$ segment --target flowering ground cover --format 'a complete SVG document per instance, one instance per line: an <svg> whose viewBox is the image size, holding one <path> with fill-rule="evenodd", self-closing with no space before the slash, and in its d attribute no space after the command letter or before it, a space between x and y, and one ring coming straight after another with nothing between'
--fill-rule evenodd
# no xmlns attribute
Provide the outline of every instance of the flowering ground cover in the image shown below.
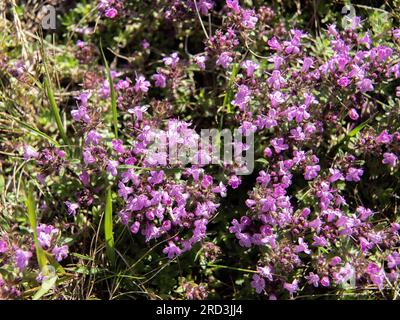
<svg viewBox="0 0 400 320"><path fill-rule="evenodd" d="M351 4L342 1L180 0L19 1L5 0L0 6L0 299L399 299L400 223L399 207L400 185L400 53L400 1L355 1Z"/></svg>

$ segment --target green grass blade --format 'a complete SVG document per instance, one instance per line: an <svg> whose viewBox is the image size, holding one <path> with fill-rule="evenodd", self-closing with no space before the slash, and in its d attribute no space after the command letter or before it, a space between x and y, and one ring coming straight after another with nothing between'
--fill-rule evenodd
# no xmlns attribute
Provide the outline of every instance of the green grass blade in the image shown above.
<svg viewBox="0 0 400 320"><path fill-rule="evenodd" d="M233 64L231 76L230 78L226 92L223 103L223 107L227 107L227 111L228 113L232 113L231 107L232 108L231 102L232 98L232 86L236 76L237 76L239 69L238 64L234 63L236 64Z"/></svg>
<svg viewBox="0 0 400 320"><path fill-rule="evenodd" d="M37 258L40 269L43 270L47 263L47 259L46 258L45 253L41 247L40 247L37 236L37 227L36 214L35 210L36 204L33 195L32 191L29 186L25 186L25 190L26 198L25 203L27 208L29 221L31 229L33 230L34 241L36 253Z"/></svg>
<svg viewBox="0 0 400 320"><path fill-rule="evenodd" d="M350 140L350 138L357 136L360 131L364 129L364 127L366 127L371 120L371 118L367 119L367 120L360 124L352 130L345 136L338 141L330 150L329 153L332 154L337 151L337 149L345 143Z"/></svg>
<svg viewBox="0 0 400 320"><path fill-rule="evenodd" d="M357 135L368 123L371 120L369 119L365 121L356 127L351 131L349 133L347 136L348 137L353 137Z"/></svg>
<svg viewBox="0 0 400 320"><path fill-rule="evenodd" d="M112 196L110 187L108 187L106 197L105 217L104 220L104 227L106 246L106 253L109 260L113 265L115 261L114 241L113 228Z"/></svg>
<svg viewBox="0 0 400 320"><path fill-rule="evenodd" d="M111 74L108 63L105 57L101 43L100 44L100 48L104 62L109 83L110 90L111 104L112 116L113 120L114 134L116 139L118 139L118 119L117 108L116 95L112 77Z"/></svg>
<svg viewBox="0 0 400 320"><path fill-rule="evenodd" d="M48 99L49 99L50 106L52 110L53 115L54 115L59 132L61 137L66 145L69 145L69 141L65 132L61 119L59 109L57 105L55 100L53 91L50 84L47 76L45 76L44 85Z"/></svg>
<svg viewBox="0 0 400 320"><path fill-rule="evenodd" d="M62 146L55 140L43 132L36 128L24 122L23 121L11 116L9 116L10 118L11 119L15 121L19 124L24 128L29 131L33 134L41 137L47 140L52 144L57 147L58 147Z"/></svg>
<svg viewBox="0 0 400 320"><path fill-rule="evenodd" d="M207 266L217 269L227 269L231 270L240 271L248 273L258 273L258 271L249 269L239 268L233 267L222 265L215 264L213 263L209 263Z"/></svg>
<svg viewBox="0 0 400 320"><path fill-rule="evenodd" d="M52 289L55 285L58 278L56 275L55 275L43 280L43 281L41 286L34 296L31 298L34 300L38 300Z"/></svg>
<svg viewBox="0 0 400 320"><path fill-rule="evenodd" d="M66 273L64 269L58 262L53 255L45 251L46 257L51 266L54 267L55 270L57 274L58 275L62 276L63 275Z"/></svg>

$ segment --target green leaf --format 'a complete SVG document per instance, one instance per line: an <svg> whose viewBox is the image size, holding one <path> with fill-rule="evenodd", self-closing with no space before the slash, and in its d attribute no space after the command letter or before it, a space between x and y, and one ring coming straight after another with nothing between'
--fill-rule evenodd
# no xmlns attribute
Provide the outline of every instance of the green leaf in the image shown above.
<svg viewBox="0 0 400 320"><path fill-rule="evenodd" d="M17 118L10 116L9 115L10 119L11 119L15 121L19 124L24 128L31 132L33 134L41 137L47 140L52 144L57 147L58 147L62 146L55 140L43 132L36 128L22 121Z"/></svg>
<svg viewBox="0 0 400 320"><path fill-rule="evenodd" d="M109 83L110 90L111 104L112 116L113 120L114 132L115 138L118 139L118 117L117 110L116 95L114 87L113 81L109 67L108 63L105 57L101 43L100 44L100 48L104 62L108 79Z"/></svg>
<svg viewBox="0 0 400 320"><path fill-rule="evenodd" d="M55 285L58 278L56 275L55 275L43 280L43 281L41 286L32 299L34 300L38 300L44 295L52 289Z"/></svg>
<svg viewBox="0 0 400 320"><path fill-rule="evenodd" d="M52 110L53 115L55 118L57 126L59 133L63 140L66 145L69 145L69 141L65 132L61 119L58 106L57 105L55 100L53 91L49 82L47 75L46 74L44 81L44 85L48 99L49 99L50 106Z"/></svg>
<svg viewBox="0 0 400 320"><path fill-rule="evenodd" d="M64 275L66 273L64 269L58 262L52 254L45 252L47 259L51 266L54 267L55 271L56 271L57 275Z"/></svg>
<svg viewBox="0 0 400 320"><path fill-rule="evenodd" d="M238 271L249 273L258 273L258 271L249 269L239 268L233 267L222 265L220 265L212 263L208 263L208 266L214 269L226 269Z"/></svg>
<svg viewBox="0 0 400 320"><path fill-rule="evenodd" d="M93 258L86 255L84 255L77 253L72 253L71 255L83 260L93 261Z"/></svg>
<svg viewBox="0 0 400 320"><path fill-rule="evenodd" d="M365 121L356 127L351 131L349 133L347 136L349 137L353 137L357 135L368 123L370 121L369 119Z"/></svg>
<svg viewBox="0 0 400 320"><path fill-rule="evenodd" d="M26 199L25 202L27 208L29 221L31 229L33 230L34 241L36 253L37 258L40 269L42 269L46 266L47 262L46 256L42 248L41 248L37 238L37 226L36 215L35 211L36 205L33 195L32 190L31 190L29 185L26 185L25 188Z"/></svg>
<svg viewBox="0 0 400 320"><path fill-rule="evenodd" d="M5 180L3 175L0 175L0 193L1 195L4 191L5 187Z"/></svg>
<svg viewBox="0 0 400 320"><path fill-rule="evenodd" d="M269 165L269 161L267 159L263 158L260 158L255 160L256 162L264 164L268 166Z"/></svg>
<svg viewBox="0 0 400 320"><path fill-rule="evenodd" d="M115 261L114 240L113 230L112 203L112 198L111 189L112 188L108 187L106 197L106 201L104 227L106 246L106 253L108 258L113 265Z"/></svg>
<svg viewBox="0 0 400 320"><path fill-rule="evenodd" d="M232 90L233 83L237 74L238 74L239 68L237 63L233 64L231 76L229 81L224 99L223 103L223 107L227 107L227 111L228 113L232 113L231 107L232 93L233 93Z"/></svg>
<svg viewBox="0 0 400 320"><path fill-rule="evenodd" d="M340 146L351 138L357 135L371 120L371 118L368 119L360 124L352 130L345 136L338 141L332 148L331 146L330 152L336 151Z"/></svg>
<svg viewBox="0 0 400 320"><path fill-rule="evenodd" d="M80 266L72 268L68 268L67 270L74 273L88 275L95 275L103 272L104 270L101 269L97 267L93 267L89 268L83 265L81 266Z"/></svg>

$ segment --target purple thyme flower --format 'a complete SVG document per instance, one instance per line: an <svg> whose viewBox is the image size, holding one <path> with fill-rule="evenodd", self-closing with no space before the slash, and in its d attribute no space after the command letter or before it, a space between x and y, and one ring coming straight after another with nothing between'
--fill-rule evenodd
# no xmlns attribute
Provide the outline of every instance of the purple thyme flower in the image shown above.
<svg viewBox="0 0 400 320"><path fill-rule="evenodd" d="M209 175L204 175L201 183L202 188L206 189L206 188L210 187L213 183L213 177Z"/></svg>
<svg viewBox="0 0 400 320"><path fill-rule="evenodd" d="M199 68L201 70L205 70L206 66L205 67L205 63L207 60L207 56L201 55L199 56L197 56L194 58L195 62Z"/></svg>
<svg viewBox="0 0 400 320"><path fill-rule="evenodd" d="M280 91L274 91L273 93L269 95L269 97L271 101L272 106L275 108L279 105L285 102L285 95ZM276 110L272 109L268 112L270 113L275 111Z"/></svg>
<svg viewBox="0 0 400 320"><path fill-rule="evenodd" d="M273 89L278 90L285 85L285 80L282 76L280 71L278 70L274 70L272 73L271 77L267 79L267 81L268 85L272 87Z"/></svg>
<svg viewBox="0 0 400 320"><path fill-rule="evenodd" d="M231 57L229 52L224 52L220 54L216 62L216 65L219 66L219 65L226 69L229 67L233 60L233 58Z"/></svg>
<svg viewBox="0 0 400 320"><path fill-rule="evenodd" d="M249 29L254 29L256 24L257 24L258 20L257 16L255 14L254 10L248 9L244 10L242 10L242 19L241 24L244 28Z"/></svg>
<svg viewBox="0 0 400 320"><path fill-rule="evenodd" d="M306 166L305 169L304 176L305 180L312 180L318 176L318 172L320 171L320 166L318 165L314 165L312 166Z"/></svg>
<svg viewBox="0 0 400 320"><path fill-rule="evenodd" d="M227 193L227 189L223 183L221 181L218 186L213 188L212 190L214 193L218 193L222 196L220 197L226 197Z"/></svg>
<svg viewBox="0 0 400 320"><path fill-rule="evenodd" d="M141 45L143 49L148 49L150 46L150 44L148 40L146 39L145 39L141 41Z"/></svg>
<svg viewBox="0 0 400 320"><path fill-rule="evenodd" d="M364 93L369 91L373 91L374 89L374 88L373 84L371 80L367 78L365 78L363 79L357 83L357 87L360 92Z"/></svg>
<svg viewBox="0 0 400 320"><path fill-rule="evenodd" d="M139 186L140 182L138 175L136 175L133 169L128 169L127 171L122 173L121 175L121 179L123 183L126 183L130 181L136 186Z"/></svg>
<svg viewBox="0 0 400 320"><path fill-rule="evenodd" d="M330 264L331 266L335 266L341 263L342 261L342 259L338 256L336 256L331 259Z"/></svg>
<svg viewBox="0 0 400 320"><path fill-rule="evenodd" d="M8 245L6 241L2 240L0 240L0 254L4 253L8 251Z"/></svg>
<svg viewBox="0 0 400 320"><path fill-rule="evenodd" d="M349 168L345 179L348 181L359 182L361 177L362 176L364 172L363 169L359 169L351 167L352 168Z"/></svg>
<svg viewBox="0 0 400 320"><path fill-rule="evenodd" d="M342 173L338 169L330 168L329 171L330 174L329 181L330 182L332 183L339 180L344 180L344 177Z"/></svg>
<svg viewBox="0 0 400 320"><path fill-rule="evenodd" d="M289 137L297 141L301 141L305 140L305 135L301 127L298 127L294 129L289 130L291 135Z"/></svg>
<svg viewBox="0 0 400 320"><path fill-rule="evenodd" d="M387 130L383 130L376 138L376 142L382 144L389 144L391 143L393 139L393 135L389 134Z"/></svg>
<svg viewBox="0 0 400 320"><path fill-rule="evenodd" d="M53 237L56 236L59 232L59 230L50 225L41 224L37 229L37 235L38 241L40 245L43 249L46 249L50 248Z"/></svg>
<svg viewBox="0 0 400 320"><path fill-rule="evenodd" d="M211 10L213 8L214 4L214 2L210 0L199 0L197 3L198 8L199 12L203 15L208 15L210 9Z"/></svg>
<svg viewBox="0 0 400 320"><path fill-rule="evenodd" d="M166 66L171 66L172 69L175 69L180 59L178 55L178 53L174 52L176 53L172 53L171 56L170 56L163 58L163 61Z"/></svg>
<svg viewBox="0 0 400 320"><path fill-rule="evenodd" d="M307 254L310 254L311 252L309 248L308 249L308 245L301 236L300 238L299 236L298 240L298 244L295 248L295 253L299 253L303 252Z"/></svg>
<svg viewBox="0 0 400 320"><path fill-rule="evenodd" d="M233 176L229 179L228 183L233 189L237 189L241 183L241 179L235 175Z"/></svg>
<svg viewBox="0 0 400 320"><path fill-rule="evenodd" d="M316 236L316 234L313 238L313 242L312 245L314 246L321 247L325 247L328 243L326 239L322 236Z"/></svg>
<svg viewBox="0 0 400 320"><path fill-rule="evenodd" d="M239 0L226 0L226 4L228 8L232 9L235 14L236 14L240 13L240 9Z"/></svg>
<svg viewBox="0 0 400 320"><path fill-rule="evenodd" d="M330 281L328 277L326 276L322 278L321 277L320 284L324 287L329 287L330 285Z"/></svg>
<svg viewBox="0 0 400 320"><path fill-rule="evenodd" d="M382 161L383 164L386 164L393 168L396 167L398 158L395 154L387 152L383 154L384 158Z"/></svg>
<svg viewBox="0 0 400 320"><path fill-rule="evenodd" d="M131 194L133 192L133 188L130 187L126 187L123 182L119 182L118 185L119 189L118 191L118 195L126 201L130 193Z"/></svg>
<svg viewBox="0 0 400 320"><path fill-rule="evenodd" d="M344 76L337 80L338 85L343 88L348 86L350 83L350 81L348 77Z"/></svg>
<svg viewBox="0 0 400 320"><path fill-rule="evenodd" d="M94 163L96 161L92 154L91 154L90 150L86 149L83 153L83 159L86 165L88 165Z"/></svg>
<svg viewBox="0 0 400 320"><path fill-rule="evenodd" d="M355 108L351 108L349 112L349 116L353 121L357 121L359 119L359 115L356 109Z"/></svg>
<svg viewBox="0 0 400 320"><path fill-rule="evenodd" d="M381 288L382 290L385 279L385 275L383 270L375 263L371 263L373 262L369 263L367 267L366 272L370 277L371 280L380 290Z"/></svg>
<svg viewBox="0 0 400 320"><path fill-rule="evenodd" d="M244 135L245 136L247 136L252 133L256 132L257 128L257 126L252 123L248 121L243 121L241 126L239 127L238 132Z"/></svg>
<svg viewBox="0 0 400 320"><path fill-rule="evenodd" d="M66 201L64 202L67 207L68 216L69 215L75 215L76 213L76 211L79 207L80 206L76 203L72 203L68 201Z"/></svg>
<svg viewBox="0 0 400 320"><path fill-rule="evenodd" d="M359 215L359 219L362 221L366 221L368 218L374 214L372 210L361 206L359 206L356 210Z"/></svg>
<svg viewBox="0 0 400 320"><path fill-rule="evenodd" d="M21 273L22 272L23 272L28 265L29 261L29 260L32 256L32 253L29 251L25 251L21 249L17 249L15 253L15 257L14 260L15 264Z"/></svg>
<svg viewBox="0 0 400 320"><path fill-rule="evenodd" d="M245 69L246 71L247 77L253 77L254 72L259 68L259 65L251 60L246 60L241 63L241 67Z"/></svg>
<svg viewBox="0 0 400 320"><path fill-rule="evenodd" d="M163 249L163 253L166 254L167 254L168 258L171 259L175 257L180 255L182 251L179 247L176 246L174 242L170 241L169 241L167 246Z"/></svg>
<svg viewBox="0 0 400 320"><path fill-rule="evenodd" d="M106 17L111 19L115 18L118 14L118 12L115 8L111 7L112 8L107 8L105 11L105 15Z"/></svg>
<svg viewBox="0 0 400 320"><path fill-rule="evenodd" d="M267 186L268 184L271 180L271 176L263 170L262 169L259 173L259 175L256 180L257 182L263 186Z"/></svg>
<svg viewBox="0 0 400 320"><path fill-rule="evenodd" d="M400 265L400 254L397 252L393 252L393 253L387 256L386 259L388 263L388 268L392 269L395 268Z"/></svg>
<svg viewBox="0 0 400 320"><path fill-rule="evenodd" d="M313 64L313 59L309 57L305 57L307 58L304 58L302 67L301 72L305 73L308 72L308 71Z"/></svg>
<svg viewBox="0 0 400 320"><path fill-rule="evenodd" d="M265 266L263 267L257 267L257 271L261 274L262 277L266 278L270 281L274 281L273 280L272 270L270 266Z"/></svg>
<svg viewBox="0 0 400 320"><path fill-rule="evenodd" d="M298 289L298 280L296 279L291 283L285 283L284 285L284 289L286 289L292 296Z"/></svg>
<svg viewBox="0 0 400 320"><path fill-rule="evenodd" d="M308 284L310 284L314 286L314 287L318 287L319 285L319 280L320 280L318 275L313 273L314 272L310 272L307 277L306 275L305 277L307 280Z"/></svg>
<svg viewBox="0 0 400 320"><path fill-rule="evenodd" d="M100 134L95 130L90 130L85 141L85 144L88 145L92 144L94 145L98 145L102 138L102 135Z"/></svg>
<svg viewBox="0 0 400 320"><path fill-rule="evenodd" d="M164 171L162 170L159 171L151 171L150 173L150 177L148 178L148 182L153 185L161 184L164 179Z"/></svg>
<svg viewBox="0 0 400 320"><path fill-rule="evenodd" d="M35 149L28 145L25 145L24 148L24 160L27 161L31 159L37 159L39 156L39 151L38 153Z"/></svg>
<svg viewBox="0 0 400 320"><path fill-rule="evenodd" d="M52 251L57 261L59 262L66 258L68 255L68 253L69 249L67 245L64 245L60 247L57 246L56 245Z"/></svg>
<svg viewBox="0 0 400 320"><path fill-rule="evenodd" d="M286 144L285 143L284 138L275 138L271 140L271 144L274 148L276 153L278 154L285 150L286 150L290 147Z"/></svg>
<svg viewBox="0 0 400 320"><path fill-rule="evenodd" d="M117 91L118 90L123 91L129 88L131 83L131 80L129 78L125 78L125 80L119 80L115 87Z"/></svg>
<svg viewBox="0 0 400 320"><path fill-rule="evenodd" d="M235 98L232 102L233 105L239 107L240 110L243 111L245 110L247 104L250 102L251 98L250 96L251 92L247 86L245 85L240 85L238 91L235 96Z"/></svg>
<svg viewBox="0 0 400 320"><path fill-rule="evenodd" d="M264 290L265 286L265 281L262 277L257 274L253 274L253 281L251 282L251 286L255 289L258 294L259 294Z"/></svg>
<svg viewBox="0 0 400 320"><path fill-rule="evenodd" d="M112 142L113 147L114 151L118 152L116 153L124 154L125 150L124 149L122 140L118 139L113 139Z"/></svg>
<svg viewBox="0 0 400 320"><path fill-rule="evenodd" d="M140 228L140 223L137 221L136 221L131 225L130 230L132 234L137 234Z"/></svg>
<svg viewBox="0 0 400 320"><path fill-rule="evenodd" d="M119 163L118 161L110 160L107 161L106 171L111 174L111 175L115 177L116 176L118 172L117 170Z"/></svg>
<svg viewBox="0 0 400 320"><path fill-rule="evenodd" d="M273 50L277 51L281 51L282 49L282 47L278 39L274 36L269 40L267 42L269 47ZM274 61L275 69L279 69L279 66L284 62L283 58L279 57L278 58L274 58ZM277 59L279 60L276 60Z"/></svg>
<svg viewBox="0 0 400 320"><path fill-rule="evenodd" d="M78 109L75 109L71 111L72 118L76 121L78 122L82 121L86 123L89 123L91 120L90 116L88 114L87 108L83 106L79 106Z"/></svg>
<svg viewBox="0 0 400 320"><path fill-rule="evenodd" d="M166 86L166 76L161 73L157 73L153 75L152 78L155 82L155 86L161 88L165 88Z"/></svg>
<svg viewBox="0 0 400 320"><path fill-rule="evenodd" d="M128 113L135 115L137 121L143 121L143 116L146 111L148 107L146 106L136 106L133 108L128 109Z"/></svg>
<svg viewBox="0 0 400 320"><path fill-rule="evenodd" d="M143 75L141 75L135 78L136 82L134 86L134 89L136 93L142 92L143 93L149 92L148 91L148 89L151 85L149 81L147 81Z"/></svg>

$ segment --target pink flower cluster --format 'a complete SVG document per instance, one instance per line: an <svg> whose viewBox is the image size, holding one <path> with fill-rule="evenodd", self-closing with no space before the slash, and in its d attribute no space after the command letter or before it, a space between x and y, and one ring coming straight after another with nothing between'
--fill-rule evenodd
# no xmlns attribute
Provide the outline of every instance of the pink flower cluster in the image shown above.
<svg viewBox="0 0 400 320"><path fill-rule="evenodd" d="M338 130L340 121L348 122L354 129L354 124L372 114L374 106L368 103L368 93L372 92L384 81L391 81L400 77L399 51L388 44L374 45L369 33L356 34L357 20L352 28L341 32L337 31L335 26L330 26L328 32L332 53L325 62L305 48L303 44L306 34L300 30L292 30L285 40L273 35L266 43L272 68L262 70L259 63L247 60L241 63L243 73L239 73L235 80L237 90L232 105L238 108L236 113L239 125L253 128L262 137L265 145L264 153L269 169L260 171L255 185L247 200L248 214L232 221L230 232L234 234L242 247L249 248L253 247L264 248L260 256L258 273L253 276L252 285L258 293L266 292L272 298L284 288L291 296L297 291L300 283L326 287L340 286L351 279L353 286L361 285L370 282L381 288L398 278L398 266L373 263L375 255L385 258L397 254L399 224L387 223L378 227L370 220L374 213L361 205L355 208L348 204L342 191L346 185L360 182L366 170L360 165L363 161L352 154L337 155L332 161L326 157L321 165L318 148L325 137ZM391 134L385 130L375 137L373 151L380 155L382 163L394 168L398 166L399 143L398 132ZM217 57L216 64L228 68L241 59L234 47L221 53L209 50L209 54ZM308 191L296 195L296 201L292 199L294 180L300 173L308 184ZM229 33L241 18L238 1L226 1L236 19L229 22L224 26ZM210 49L225 45L225 39L220 37L208 45ZM337 97L327 103L320 101L326 91ZM295 270L303 269L305 277L294 276ZM341 253L336 249L344 246L355 248ZM302 203L313 204L312 208Z"/></svg>
<svg viewBox="0 0 400 320"><path fill-rule="evenodd" d="M10 274L4 275L0 275L0 292L3 298L7 296L11 298L19 297L21 293L18 284L19 277L10 277L14 271L17 275L31 272L36 273L37 276L40 276L41 270L39 270L36 262L32 259L35 254L35 246L31 238L26 238L22 236L13 236L9 235L4 237L0 238L0 268L9 270ZM69 250L68 245L63 244L60 230L51 225L41 224L37 228L37 238L39 246L48 254L52 256L59 262L67 258Z"/></svg>
<svg viewBox="0 0 400 320"><path fill-rule="evenodd" d="M98 7L97 7L100 13L106 17L110 19L114 19L122 14L124 10L124 6L123 1L119 0L99 0Z"/></svg>

